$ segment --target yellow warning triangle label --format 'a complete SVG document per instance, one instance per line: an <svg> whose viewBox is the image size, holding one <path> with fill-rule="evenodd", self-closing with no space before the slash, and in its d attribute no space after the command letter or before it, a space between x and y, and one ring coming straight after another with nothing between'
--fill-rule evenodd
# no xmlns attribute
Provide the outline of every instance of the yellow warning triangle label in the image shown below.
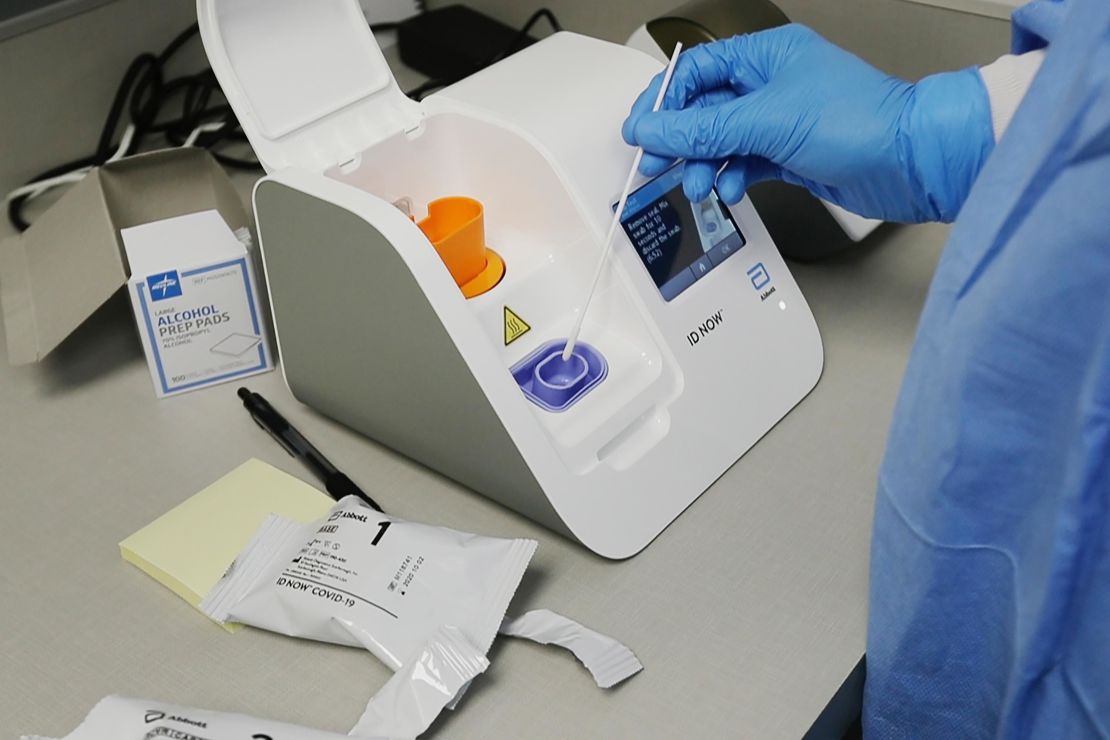
<svg viewBox="0 0 1110 740"><path fill-rule="evenodd" d="M506 347L518 339L529 331L531 326L506 305L503 310L504 318L504 343Z"/></svg>

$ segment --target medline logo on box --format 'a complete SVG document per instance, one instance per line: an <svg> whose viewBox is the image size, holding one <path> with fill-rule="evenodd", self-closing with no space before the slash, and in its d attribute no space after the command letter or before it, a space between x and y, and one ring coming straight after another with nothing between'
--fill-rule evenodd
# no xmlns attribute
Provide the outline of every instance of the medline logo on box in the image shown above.
<svg viewBox="0 0 1110 740"><path fill-rule="evenodd" d="M177 271L171 271L150 276L146 280L153 301L160 301L170 298L177 297L182 295L179 276Z"/></svg>

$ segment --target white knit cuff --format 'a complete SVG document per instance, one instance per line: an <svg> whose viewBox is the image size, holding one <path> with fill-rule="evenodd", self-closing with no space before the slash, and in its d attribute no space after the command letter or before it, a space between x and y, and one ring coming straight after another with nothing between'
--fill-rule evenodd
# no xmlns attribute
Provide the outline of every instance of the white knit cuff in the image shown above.
<svg viewBox="0 0 1110 740"><path fill-rule="evenodd" d="M996 142L1000 139L1008 126L1044 59L1045 49L1041 49L1020 55L1004 55L991 64L981 67L979 71L989 97L994 136Z"/></svg>

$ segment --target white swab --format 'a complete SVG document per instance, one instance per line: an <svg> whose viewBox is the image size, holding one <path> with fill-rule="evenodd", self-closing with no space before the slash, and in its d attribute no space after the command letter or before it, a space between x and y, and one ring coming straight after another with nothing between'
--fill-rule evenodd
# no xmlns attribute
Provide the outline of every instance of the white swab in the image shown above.
<svg viewBox="0 0 1110 740"><path fill-rule="evenodd" d="M562 361L569 361L579 337L587 311L599 284L601 276L608 261L616 228L622 215L644 152L641 147L637 147L631 168L605 238L601 257L599 261L587 296L562 354ZM677 42L664 75L652 112L657 112L661 107L682 48L682 42Z"/></svg>

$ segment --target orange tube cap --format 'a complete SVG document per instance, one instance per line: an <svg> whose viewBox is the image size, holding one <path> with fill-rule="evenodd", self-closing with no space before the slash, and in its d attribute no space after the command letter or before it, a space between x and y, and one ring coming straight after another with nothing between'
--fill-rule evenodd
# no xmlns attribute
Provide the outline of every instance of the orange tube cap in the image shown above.
<svg viewBox="0 0 1110 740"><path fill-rule="evenodd" d="M505 264L501 257L486 246L484 228L484 208L478 200L461 196L452 196L431 201L428 206L428 216L417 224L431 242L465 296L471 298L490 290L499 283L505 273Z"/></svg>

